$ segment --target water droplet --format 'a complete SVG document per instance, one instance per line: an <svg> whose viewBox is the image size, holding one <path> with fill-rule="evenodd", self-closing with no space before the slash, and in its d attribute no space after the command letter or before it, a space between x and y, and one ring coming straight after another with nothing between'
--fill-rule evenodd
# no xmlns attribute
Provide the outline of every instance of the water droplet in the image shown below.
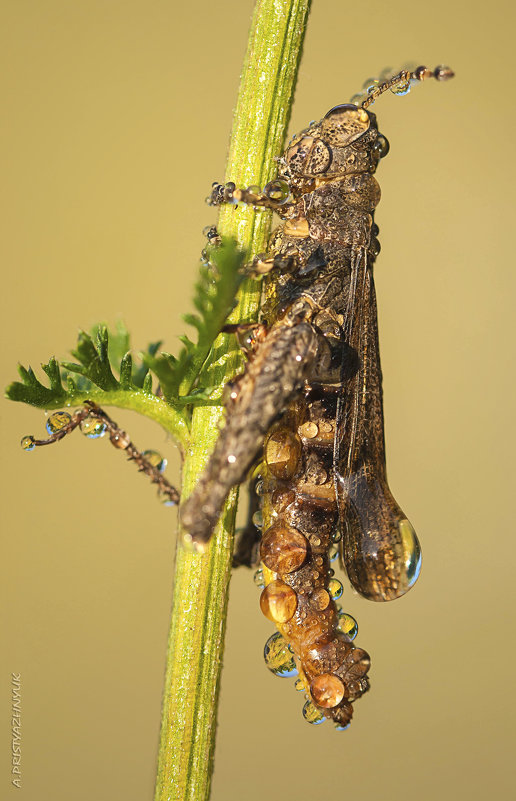
<svg viewBox="0 0 516 801"><path fill-rule="evenodd" d="M390 149L389 143L386 137L380 134L378 137L373 149L380 159L385 157L388 153Z"/></svg>
<svg viewBox="0 0 516 801"><path fill-rule="evenodd" d="M260 497L264 495L265 493L264 483L263 480L259 480L256 484L255 487L255 491L256 495Z"/></svg>
<svg viewBox="0 0 516 801"><path fill-rule="evenodd" d="M403 96L409 93L411 88L410 81L406 80L403 80L398 83L391 87L390 86L390 91L394 94L399 96Z"/></svg>
<svg viewBox="0 0 516 801"><path fill-rule="evenodd" d="M311 596L311 603L314 608L318 611L323 611L329 606L330 602L330 596L328 592L323 588L319 588L314 591Z"/></svg>
<svg viewBox="0 0 516 801"><path fill-rule="evenodd" d="M126 449L130 443L130 439L128 435L125 431L120 430L111 432L110 437L110 441L114 447L121 449Z"/></svg>
<svg viewBox="0 0 516 801"><path fill-rule="evenodd" d="M279 204L283 204L288 200L290 192L290 188L287 182L281 179L270 181L264 188L264 194L270 199Z"/></svg>
<svg viewBox="0 0 516 801"><path fill-rule="evenodd" d="M328 585L328 590L333 600L337 600L342 596L343 592L343 587L342 583L338 580L332 577Z"/></svg>
<svg viewBox="0 0 516 801"><path fill-rule="evenodd" d="M374 89L380 84L379 80L374 78L371 78L364 82L363 87L364 91L368 94L369 94L374 91Z"/></svg>
<svg viewBox="0 0 516 801"><path fill-rule="evenodd" d="M338 558L339 550L334 544L329 550L328 556L330 563L335 561Z"/></svg>
<svg viewBox="0 0 516 801"><path fill-rule="evenodd" d="M250 185L247 190L248 192L256 195L260 195L261 194L261 190L260 186L256 185Z"/></svg>
<svg viewBox="0 0 516 801"><path fill-rule="evenodd" d="M367 94L362 92L353 95L350 100L350 104L357 106L360 106L363 101L367 98Z"/></svg>
<svg viewBox="0 0 516 801"><path fill-rule="evenodd" d="M159 470L159 472L163 472L167 465L167 460L164 458L157 452L153 450L147 450L142 453L143 456L151 465Z"/></svg>
<svg viewBox="0 0 516 801"><path fill-rule="evenodd" d="M279 632L275 632L267 641L264 650L264 657L266 665L271 672L276 676L289 678L297 676L298 672L294 657L286 641Z"/></svg>
<svg viewBox="0 0 516 801"><path fill-rule="evenodd" d="M297 678L294 685L296 691L300 692L304 692L305 690L305 685L302 679L301 678Z"/></svg>
<svg viewBox="0 0 516 801"><path fill-rule="evenodd" d="M338 629L348 636L351 640L355 639L358 633L358 624L354 617L353 617L348 613L344 612L340 612L338 616L338 623L337 625Z"/></svg>
<svg viewBox="0 0 516 801"><path fill-rule="evenodd" d="M257 510L253 515L252 517L252 521L256 528L261 529L263 526L263 516L261 510Z"/></svg>
<svg viewBox="0 0 516 801"><path fill-rule="evenodd" d="M336 529L330 536L331 540L333 543L337 543L341 541L342 537L342 532L338 529Z"/></svg>
<svg viewBox="0 0 516 801"><path fill-rule="evenodd" d="M316 704L321 707L327 709L337 706L343 698L345 690L342 680L337 676L331 673L324 673L315 677L310 684L310 693Z"/></svg>
<svg viewBox="0 0 516 801"><path fill-rule="evenodd" d="M293 432L285 428L274 431L267 440L265 446L265 460L271 473L275 478L279 478L285 480L291 478L296 472L301 453L301 443L298 436Z"/></svg>
<svg viewBox="0 0 516 801"><path fill-rule="evenodd" d="M307 701L303 707L302 712L304 719L309 723L314 725L318 725L324 722L326 718L312 703L311 701Z"/></svg>
<svg viewBox="0 0 516 801"><path fill-rule="evenodd" d="M50 415L46 423L46 428L49 435L56 433L67 426L71 420L71 415L66 412L62 411L57 411Z"/></svg>
<svg viewBox="0 0 516 801"><path fill-rule="evenodd" d="M449 80L450 78L454 77L454 72L448 66L442 65L438 65L440 66L436 67L433 73L435 78L439 81Z"/></svg>
<svg viewBox="0 0 516 801"><path fill-rule="evenodd" d="M298 431L301 436L310 439L312 439L317 436L319 430L317 424L311 421L307 421L299 427Z"/></svg>
<svg viewBox="0 0 516 801"><path fill-rule="evenodd" d="M278 573L290 573L299 569L305 561L308 550L308 543L306 537L300 532L283 524L276 524L268 529L263 536L260 548L261 561L271 570Z"/></svg>
<svg viewBox="0 0 516 801"><path fill-rule="evenodd" d="M104 436L107 430L106 424L96 418L90 417L80 422L80 430L87 438L96 439Z"/></svg>
<svg viewBox="0 0 516 801"><path fill-rule="evenodd" d="M263 614L270 620L277 623L284 623L290 620L294 616L297 606L298 601L296 592L288 585L284 582L280 580L274 580L266 586L261 595L260 600L260 607Z"/></svg>
<svg viewBox="0 0 516 801"><path fill-rule="evenodd" d="M34 436L29 435L22 438L20 444L23 450L30 452L36 448Z"/></svg>
<svg viewBox="0 0 516 801"><path fill-rule="evenodd" d="M260 568L255 571L253 578L255 584L258 588L262 589L265 587L265 583L264 579L263 570Z"/></svg>
<svg viewBox="0 0 516 801"><path fill-rule="evenodd" d="M335 723L335 729L338 731L345 731L349 728L351 724L349 723L345 725L343 725L339 723Z"/></svg>
<svg viewBox="0 0 516 801"><path fill-rule="evenodd" d="M412 587L415 583L420 574L422 559L421 547L414 529L408 519L402 519L399 524L399 530L402 538L403 560L405 568L406 591Z"/></svg>

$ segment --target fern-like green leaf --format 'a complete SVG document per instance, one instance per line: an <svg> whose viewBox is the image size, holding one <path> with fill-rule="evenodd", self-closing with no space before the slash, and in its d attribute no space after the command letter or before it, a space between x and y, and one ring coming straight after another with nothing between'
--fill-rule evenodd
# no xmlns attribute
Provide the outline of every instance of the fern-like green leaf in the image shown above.
<svg viewBox="0 0 516 801"><path fill-rule="evenodd" d="M112 405L136 410L158 421L180 441L185 441L188 425L187 417L179 408L175 408L152 393L152 378L145 364L134 369L132 356L127 350L130 343L127 331L120 326L114 336L112 346L106 326L100 325L91 334L81 331L78 338L78 343L72 353L78 362L61 361L61 365L54 357L41 367L48 377L49 386L39 380L31 367L19 366L20 381L16 381L7 387L6 394L9 399L29 404L40 408L51 409L81 405L87 399L102 405ZM160 343L149 344L147 353L152 359ZM111 353L117 362L111 361Z"/></svg>
<svg viewBox="0 0 516 801"><path fill-rule="evenodd" d="M186 336L180 337L183 346L177 358L167 353L162 353L157 356L153 354L140 354L141 359L158 377L164 397L172 403L194 403L196 398L205 402L209 391L200 389L198 393L193 391L203 366L213 345L234 305L236 294L244 276L240 271L244 258L244 254L233 239L223 237L221 245L209 249L210 266L202 265L200 269L200 276L195 288L193 303L198 312L185 315L183 319L197 331L197 343Z"/></svg>

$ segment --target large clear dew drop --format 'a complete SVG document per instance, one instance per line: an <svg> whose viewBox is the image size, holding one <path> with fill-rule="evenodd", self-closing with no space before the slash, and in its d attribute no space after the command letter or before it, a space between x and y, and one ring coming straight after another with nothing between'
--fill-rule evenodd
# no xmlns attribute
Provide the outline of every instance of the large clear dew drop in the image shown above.
<svg viewBox="0 0 516 801"><path fill-rule="evenodd" d="M160 455L157 451L151 450L146 450L142 452L142 456L154 467L160 472L164 471L167 465L167 460Z"/></svg>
<svg viewBox="0 0 516 801"><path fill-rule="evenodd" d="M303 716L305 720L309 723L314 725L318 725L322 723L326 720L325 716L308 700L304 705L302 711Z"/></svg>
<svg viewBox="0 0 516 801"><path fill-rule="evenodd" d="M286 641L279 632L275 632L267 641L264 648L264 657L266 665L275 676L288 678L297 676L298 672L293 654Z"/></svg>
<svg viewBox="0 0 516 801"><path fill-rule="evenodd" d="M64 411L59 411L51 414L48 419L46 423L46 429L49 435L54 434L66 427L70 423L71 419L71 415Z"/></svg>

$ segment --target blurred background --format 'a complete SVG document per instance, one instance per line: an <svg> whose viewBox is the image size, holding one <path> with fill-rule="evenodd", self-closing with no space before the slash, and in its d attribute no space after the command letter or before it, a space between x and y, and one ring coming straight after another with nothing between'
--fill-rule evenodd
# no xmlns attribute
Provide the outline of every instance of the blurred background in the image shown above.
<svg viewBox="0 0 516 801"><path fill-rule="evenodd" d="M308 725L301 716L302 696L265 669L261 650L273 627L261 614L251 572L240 569L232 580L212 801L348 796L388 801L507 798L513 750L513 626L509 594L513 583L514 326L513 181L515 108L512 75L514 11L510 2L356 3L314 0L290 127L291 134L361 89L362 83L388 66L447 63L457 71L455 80L443 86L431 81L404 98L385 96L373 107L392 149L378 171L383 197L377 213L382 249L376 269L384 379L388 467L391 487L419 534L424 550L423 573L414 591L394 604L376 605L356 597L347 585L342 604L360 621L357 642L372 654L372 691L357 704L354 723L346 733ZM3 0L0 56L3 79L2 254L2 385L15 379L17 360L37 367L51 355L67 358L79 328L124 319L136 350L159 338L175 353L190 300L205 226L217 217L203 202L213 179L221 180L253 1L183 4L169 0L44 0ZM44 435L44 412L2 401L3 642L1 755L2 798L10 791L10 674L22 673L22 799L151 801L153 790L175 549L176 512L160 506L150 485L107 443L73 435L54 447L24 454L18 444L23 434ZM158 449L169 461L167 476L179 482L179 463L171 443L157 426L128 413L110 411L140 447Z"/></svg>

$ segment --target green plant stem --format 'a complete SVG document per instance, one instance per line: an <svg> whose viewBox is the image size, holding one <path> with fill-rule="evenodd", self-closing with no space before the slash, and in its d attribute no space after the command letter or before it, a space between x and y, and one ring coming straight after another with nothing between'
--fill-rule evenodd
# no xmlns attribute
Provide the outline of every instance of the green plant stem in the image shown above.
<svg viewBox="0 0 516 801"><path fill-rule="evenodd" d="M224 639L237 492L233 489L207 552L202 555L187 551L178 543L172 617L168 651L156 793L156 801L204 801L209 797L215 740L217 706ZM289 116L310 0L257 0L251 27L234 122L226 177L241 186L268 182L276 172L273 158L281 152ZM190 447L187 451L184 464L183 496L187 498L215 442L221 407L199 407L193 413ZM265 250L271 223L271 213L231 207L221 209L218 228L221 234L236 237L248 255ZM242 362L232 339L224 335L218 339L211 355L210 384L223 384L233 376ZM232 321L248 321L256 318L261 288L255 282L247 281L241 290L238 306L232 316Z"/></svg>
<svg viewBox="0 0 516 801"><path fill-rule="evenodd" d="M188 422L187 416L179 410L157 397L152 393L140 391L129 391L115 390L109 391L97 390L91 390L87 392L79 392L69 396L64 404L54 403L46 405L47 409L70 407L82 405L86 399L97 403L101 406L112 406L137 412L160 424L173 438L180 449L184 449L189 439Z"/></svg>

